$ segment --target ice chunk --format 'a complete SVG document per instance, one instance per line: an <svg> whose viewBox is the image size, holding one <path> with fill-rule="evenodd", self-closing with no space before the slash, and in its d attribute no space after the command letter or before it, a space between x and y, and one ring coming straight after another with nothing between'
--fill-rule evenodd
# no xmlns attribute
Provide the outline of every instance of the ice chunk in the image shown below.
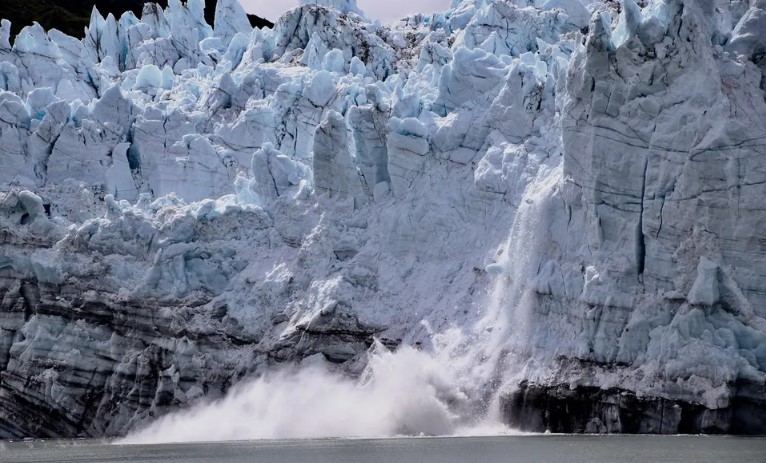
<svg viewBox="0 0 766 463"><path fill-rule="evenodd" d="M314 4L328 8L332 8L346 14L352 13L363 17L365 16L362 10L358 8L356 0L300 0L300 5L305 5Z"/></svg>
<svg viewBox="0 0 766 463"><path fill-rule="evenodd" d="M218 133L222 140L237 157L243 165L249 165L252 160L252 154L266 142L277 143L276 134L278 123L273 108L261 104L253 106L242 112L236 120L220 129Z"/></svg>
<svg viewBox="0 0 766 463"><path fill-rule="evenodd" d="M244 10L238 0L218 0L216 7L214 21L214 29L215 35L221 38L224 44L228 44L236 34L241 33L249 36L253 29Z"/></svg>
<svg viewBox="0 0 766 463"><path fill-rule="evenodd" d="M122 92L119 87L115 85L106 90L101 98L93 104L93 109L91 113L93 120L106 127L111 131L115 131L121 134L127 132L132 114L135 108L132 102Z"/></svg>
<svg viewBox="0 0 766 463"><path fill-rule="evenodd" d="M306 66L312 69L321 69L324 56L327 52L327 47L318 32L314 32L305 48L301 63Z"/></svg>
<svg viewBox="0 0 766 463"><path fill-rule="evenodd" d="M222 55L225 51L226 47L225 47L221 38L216 36L210 37L200 41L199 47L202 52L212 57L217 61L220 61Z"/></svg>
<svg viewBox="0 0 766 463"><path fill-rule="evenodd" d="M24 53L41 56L49 58L56 59L61 57L58 47L52 42L43 28L37 22L30 26L24 27L14 41L13 50L19 53ZM37 70L34 72L42 72L45 70Z"/></svg>
<svg viewBox="0 0 766 463"><path fill-rule="evenodd" d="M363 197L362 183L349 147L348 136L348 130L344 117L334 111L329 111L317 129L314 140L313 153L314 151L313 164L314 185L317 193L325 193L331 196L351 196L357 198Z"/></svg>
<svg viewBox="0 0 766 463"><path fill-rule="evenodd" d="M59 99L54 93L51 88L39 88L32 91L27 95L27 106L30 116L41 120L44 117L47 106L59 100Z"/></svg>
<svg viewBox="0 0 766 463"><path fill-rule="evenodd" d="M111 154L111 164L106 171L106 191L114 197L119 200L125 199L131 201L137 199L138 193L131 171L128 156L128 152L130 147L130 143L121 143L114 148Z"/></svg>
<svg viewBox="0 0 766 463"><path fill-rule="evenodd" d="M590 14L583 4L578 0L547 0L543 5L543 9L547 10L558 9L565 11L568 17L568 22L577 28L582 29L588 26L590 19Z"/></svg>
<svg viewBox="0 0 766 463"><path fill-rule="evenodd" d="M162 70L162 88L169 90L173 88L174 83L175 79L175 75L173 71L169 66L165 66Z"/></svg>
<svg viewBox="0 0 766 463"><path fill-rule="evenodd" d="M316 73L312 78L310 83L306 89L306 93L310 101L317 107L325 107L336 94L336 89L335 78L328 72L323 70Z"/></svg>
<svg viewBox="0 0 766 463"><path fill-rule="evenodd" d="M2 19L0 22L0 49L10 49L11 47L10 43L11 23L6 19Z"/></svg>
<svg viewBox="0 0 766 463"><path fill-rule="evenodd" d="M634 0L623 0L623 9L619 17L618 24L612 35L612 42L614 47L618 47L632 37L636 36L642 23L642 13L640 7L636 4Z"/></svg>
<svg viewBox="0 0 766 463"><path fill-rule="evenodd" d="M535 132L536 121L543 117L544 112L555 113L554 88L553 81L549 79L544 62L537 59L536 54L524 54L519 62L515 62L507 76L504 86L490 108L491 119L490 126L501 131L510 140L521 143ZM526 57L530 58L529 62L524 62Z"/></svg>
<svg viewBox="0 0 766 463"><path fill-rule="evenodd" d="M560 34L572 30L575 26L568 22L568 16L555 9L550 11L530 8L524 8L512 2L476 2L476 10L462 33L458 35L455 45L473 49L485 42L493 33L503 41L504 45L494 47L499 51L506 49L513 57L528 51L536 51L538 39L548 43L555 43L559 41Z"/></svg>
<svg viewBox="0 0 766 463"><path fill-rule="evenodd" d="M423 109L424 103L420 95L413 93L405 93L404 89L400 86L398 86L395 91L392 111L392 115L399 118L419 117Z"/></svg>
<svg viewBox="0 0 766 463"><path fill-rule="evenodd" d="M165 15L165 12L159 4L148 2L144 4L141 17L141 22L149 27L150 33L152 38L165 37L170 33L170 25Z"/></svg>
<svg viewBox="0 0 766 463"><path fill-rule="evenodd" d="M21 77L18 68L10 62L0 62L0 90L3 90L13 92L21 92Z"/></svg>
<svg viewBox="0 0 766 463"><path fill-rule="evenodd" d="M198 41L200 41L213 35L213 29L206 23L204 15L205 4L203 0L189 0L184 3L179 0L169 0L166 16L171 28L171 34L179 34L179 36L184 36L193 31Z"/></svg>
<svg viewBox="0 0 766 463"><path fill-rule="evenodd" d="M234 97L238 90L237 86L229 72L224 72L217 81L204 101L204 103L207 108L208 112L212 114L221 109L228 109L232 107Z"/></svg>
<svg viewBox="0 0 766 463"><path fill-rule="evenodd" d="M760 0L752 3L751 7L737 24L731 34L731 38L727 44L726 49L743 55L749 57L763 56L766 52L766 11L766 1ZM762 65L762 69L766 69L766 65Z"/></svg>
<svg viewBox="0 0 766 463"><path fill-rule="evenodd" d="M703 256L700 260L697 270L697 277L687 297L688 302L693 305L712 306L718 302L720 297L718 279L718 272L719 266L708 258Z"/></svg>
<svg viewBox="0 0 766 463"><path fill-rule="evenodd" d="M28 191L21 191L18 195L19 200L23 206L29 218L21 220L24 222L31 223L38 219L44 219L46 216L43 204L43 201L39 196L32 192Z"/></svg>
<svg viewBox="0 0 766 463"><path fill-rule="evenodd" d="M400 119L391 117L389 124L389 134L387 140L388 162L388 171L390 175L391 187L396 196L403 196L417 176L423 172L426 159L425 155L430 152L430 146L427 127L417 119L413 118Z"/></svg>
<svg viewBox="0 0 766 463"><path fill-rule="evenodd" d="M253 190L261 200L266 204L288 194L292 190L297 189L305 179L309 178L310 172L304 165L291 159L283 154L270 143L267 143L253 155L252 166L253 181L252 186Z"/></svg>
<svg viewBox="0 0 766 463"><path fill-rule="evenodd" d="M181 139L159 155L141 150L141 171L147 171L146 179L152 191L159 197L173 193L190 202L218 196L231 190L228 170L224 161L207 138L199 134L191 133L184 135Z"/></svg>
<svg viewBox="0 0 766 463"><path fill-rule="evenodd" d="M362 76L366 74L367 70L366 66L358 57L354 56L351 61L350 68L350 72L354 75Z"/></svg>
<svg viewBox="0 0 766 463"><path fill-rule="evenodd" d="M388 169L387 134L386 128L389 121L386 114L372 105L366 105L362 107L352 107L349 112L349 121L353 131L356 159L363 177L366 191L371 192L378 183L391 181Z"/></svg>
<svg viewBox="0 0 766 463"><path fill-rule="evenodd" d="M222 69L234 69L241 64L249 46L250 42L250 36L242 33L237 33L231 40L227 49L221 60L221 65L218 66Z"/></svg>
<svg viewBox="0 0 766 463"><path fill-rule="evenodd" d="M328 71L332 72L344 74L346 72L345 65L346 61L342 51L337 49L335 49L330 51L324 56L322 68Z"/></svg>
<svg viewBox="0 0 766 463"><path fill-rule="evenodd" d="M168 10L166 17L169 24L174 47L186 58L186 63L183 59L174 65L177 71L190 67L192 62L198 59L199 43L203 40L213 35L213 29L204 21L204 0L190 0L183 5L180 0L169 0L168 5Z"/></svg>
<svg viewBox="0 0 766 463"><path fill-rule="evenodd" d="M91 13L90 23L86 31L86 37L84 41L84 47L91 61L95 62L99 62L103 60L107 57L111 57L115 63L119 63L122 51L119 39L117 22L112 14L109 14L106 19L101 16L95 5Z"/></svg>
<svg viewBox="0 0 766 463"><path fill-rule="evenodd" d="M443 105L446 111L451 111L464 104L472 101L477 102L492 95L493 90L499 85L505 72L505 65L495 56L479 48L471 50L464 48L459 48L454 55L454 60L443 68L440 81L439 92L439 103Z"/></svg>
<svg viewBox="0 0 766 463"><path fill-rule="evenodd" d="M143 90L155 88L164 88L163 81L163 71L160 71L159 67L153 64L142 66L137 76L133 88L137 90ZM166 67L165 69L170 69Z"/></svg>

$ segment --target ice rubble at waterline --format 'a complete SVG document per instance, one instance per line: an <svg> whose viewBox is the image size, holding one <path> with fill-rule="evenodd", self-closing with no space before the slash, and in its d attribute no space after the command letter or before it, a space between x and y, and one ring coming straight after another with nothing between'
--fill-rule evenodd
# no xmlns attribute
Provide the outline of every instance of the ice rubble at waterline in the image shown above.
<svg viewBox="0 0 766 463"><path fill-rule="evenodd" d="M129 13L119 19L94 13L83 41L31 25L11 42L7 22L0 29L0 174L3 181L0 332L0 436L117 436L203 398L215 400L244 380L305 359L322 360L338 375L362 375L374 338L389 346L418 345L441 361L451 387L466 397L458 402L434 395L447 416L498 412L506 394L523 384L572 390L587 386L725 411L740 402L763 405L766 364L766 274L763 143L765 128L763 3L653 1L645 5L552 0L541 2L455 0L445 13L409 16L390 26L370 24L352 1L308 3L283 15L272 30L251 29L235 0L220 1L213 28L203 21L203 1L171 1L167 10L148 4L140 19ZM732 421L710 419L711 429L738 430ZM598 416L588 429L621 430ZM660 420L659 430L678 429L679 417Z"/></svg>

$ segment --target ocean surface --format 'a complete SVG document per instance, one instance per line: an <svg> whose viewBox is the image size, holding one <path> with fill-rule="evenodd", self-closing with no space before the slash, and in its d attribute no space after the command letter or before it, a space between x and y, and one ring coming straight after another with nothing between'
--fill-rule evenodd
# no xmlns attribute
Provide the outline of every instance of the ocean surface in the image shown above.
<svg viewBox="0 0 766 463"><path fill-rule="evenodd" d="M116 445L107 441L84 440L80 441L40 441L0 442L0 463L25 462L72 462L199 463L203 462L240 463L375 463L402 462L427 463L582 463L645 463L649 462L666 463L766 463L766 438L756 438L686 436L672 437L640 436L583 436L537 435L526 436L357 440L255 441L248 442L175 444L145 446L130 446Z"/></svg>

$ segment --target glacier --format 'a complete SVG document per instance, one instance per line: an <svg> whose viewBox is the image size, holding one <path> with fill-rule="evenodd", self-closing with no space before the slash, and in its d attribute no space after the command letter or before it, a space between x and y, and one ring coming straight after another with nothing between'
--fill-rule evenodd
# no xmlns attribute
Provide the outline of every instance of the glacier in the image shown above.
<svg viewBox="0 0 766 463"><path fill-rule="evenodd" d="M350 421L323 428L329 434L445 434L487 420L534 432L766 433L766 7L764 1L664 0L609 2L578 0L454 0L445 13L412 15L387 26L369 21L353 0L303 1L269 29L252 29L237 0L219 0L213 26L204 21L204 2L171 0L167 9L146 3L141 17L94 14L82 40L33 24L11 39L7 20L0 32L0 437L120 437L155 423L180 422L172 412L207 403L189 415L220 421L216 407L257 409L265 401L304 403L305 414L264 413L277 427L227 433L182 423L179 434L201 438L316 437L309 425L289 424L345 409ZM277 378L289 378L284 394Z"/></svg>

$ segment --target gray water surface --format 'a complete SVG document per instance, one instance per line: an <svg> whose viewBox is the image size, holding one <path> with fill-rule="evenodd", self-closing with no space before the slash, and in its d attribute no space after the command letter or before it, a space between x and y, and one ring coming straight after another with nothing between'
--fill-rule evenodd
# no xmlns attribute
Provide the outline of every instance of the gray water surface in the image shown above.
<svg viewBox="0 0 766 463"><path fill-rule="evenodd" d="M642 463L652 462L673 463L766 463L766 439L754 438L685 436L671 437L641 436L575 436L542 435L469 438L433 438L349 440L266 441L219 443L174 444L145 446L122 446L103 441L58 441L0 442L0 463L27 462L43 463L52 462L82 462L193 463L210 462L233 463L381 463L398 462L435 463Z"/></svg>

